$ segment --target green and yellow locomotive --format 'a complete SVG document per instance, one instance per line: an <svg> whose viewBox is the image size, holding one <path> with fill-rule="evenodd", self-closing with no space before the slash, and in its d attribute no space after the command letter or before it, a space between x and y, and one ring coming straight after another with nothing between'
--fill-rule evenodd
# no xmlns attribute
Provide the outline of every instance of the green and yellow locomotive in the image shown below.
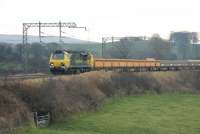
<svg viewBox="0 0 200 134"><path fill-rule="evenodd" d="M51 72L54 73L79 73L86 72L90 71L93 67L94 61L93 55L91 53L83 51L79 51L63 50L58 50L51 54L51 55L49 63L49 67Z"/></svg>

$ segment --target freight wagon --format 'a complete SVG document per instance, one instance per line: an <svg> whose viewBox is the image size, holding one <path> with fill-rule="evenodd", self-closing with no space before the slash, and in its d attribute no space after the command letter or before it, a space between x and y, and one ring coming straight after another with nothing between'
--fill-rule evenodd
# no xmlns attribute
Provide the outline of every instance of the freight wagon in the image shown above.
<svg viewBox="0 0 200 134"><path fill-rule="evenodd" d="M94 59L94 69L99 70L103 70L101 69L108 70L114 70L112 69L118 70L120 69L124 71L140 71L145 70L143 71L148 70L157 70L160 65L160 61L151 59L150 60L146 59L148 60L142 60L126 59Z"/></svg>
<svg viewBox="0 0 200 134"><path fill-rule="evenodd" d="M195 70L200 69L200 60L161 60L160 62L160 66L161 70L191 70L189 69Z"/></svg>

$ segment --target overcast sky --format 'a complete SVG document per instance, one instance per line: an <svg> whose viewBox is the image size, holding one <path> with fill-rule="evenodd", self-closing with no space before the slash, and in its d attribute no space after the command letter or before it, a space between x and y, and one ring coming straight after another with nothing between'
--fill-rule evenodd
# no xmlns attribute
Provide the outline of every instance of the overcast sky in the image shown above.
<svg viewBox="0 0 200 134"><path fill-rule="evenodd" d="M87 26L90 32L83 32L83 30L71 30L63 29L66 33L65 36L75 37L84 39L95 40L101 40L101 36L144 36L142 35L150 36L155 33L159 33L163 38L168 38L170 31L200 31L200 0L0 0L0 34L22 34L22 22L57 22L60 20L64 22L76 22L80 26ZM52 35L57 32L54 28L54 32L49 33L43 28L44 33L48 35ZM33 31L29 34L38 34Z"/></svg>

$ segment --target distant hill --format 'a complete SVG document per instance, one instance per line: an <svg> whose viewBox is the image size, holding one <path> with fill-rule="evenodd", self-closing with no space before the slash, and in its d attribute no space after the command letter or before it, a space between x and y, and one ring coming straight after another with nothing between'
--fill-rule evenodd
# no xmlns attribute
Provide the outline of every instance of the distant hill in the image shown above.
<svg viewBox="0 0 200 134"><path fill-rule="evenodd" d="M6 43L17 44L22 43L22 35L12 35L0 34L0 42L2 43ZM62 40L64 43L76 44L80 44L93 43L95 42L90 42L83 40L73 38L69 37L63 37ZM59 37L57 36L46 36L42 38L42 42L47 43L55 42L59 42ZM39 37L37 36L28 36L28 43L40 42L39 41Z"/></svg>

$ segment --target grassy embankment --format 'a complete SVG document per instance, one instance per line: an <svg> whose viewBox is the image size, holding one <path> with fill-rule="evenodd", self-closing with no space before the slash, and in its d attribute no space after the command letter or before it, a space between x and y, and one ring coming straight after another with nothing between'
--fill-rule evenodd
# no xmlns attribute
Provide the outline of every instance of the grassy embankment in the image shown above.
<svg viewBox="0 0 200 134"><path fill-rule="evenodd" d="M109 100L99 111L95 112L91 112L79 114L67 119L62 119L64 120L53 124L50 127L42 129L34 128L24 130L19 132L21 134L135 134L186 134L200 134L200 95L182 94L164 94L162 95L151 95L131 96L123 98L113 99Z"/></svg>

